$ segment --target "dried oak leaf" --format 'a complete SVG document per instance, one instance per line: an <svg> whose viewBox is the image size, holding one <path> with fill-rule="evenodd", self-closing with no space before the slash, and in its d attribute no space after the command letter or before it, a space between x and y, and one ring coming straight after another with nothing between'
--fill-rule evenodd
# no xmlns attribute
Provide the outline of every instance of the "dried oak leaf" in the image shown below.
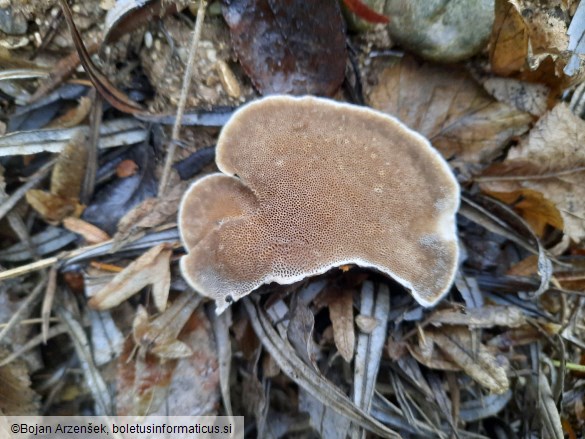
<svg viewBox="0 0 585 439"><path fill-rule="evenodd" d="M318 2L281 2L273 0L231 0L224 2L223 15L230 29L234 49L240 62L256 88L263 94L272 94L276 93L293 94L333 95L343 81L347 57L343 21L338 2L334 0L322 0Z"/></svg>
<svg viewBox="0 0 585 439"><path fill-rule="evenodd" d="M531 189L520 189L510 192L504 192L484 191L489 195L512 206L528 223L532 229L539 237L543 237L546 231L546 227L549 225L559 230L563 230L564 226L563 218L554 203L545 198L542 193L536 191Z"/></svg>
<svg viewBox="0 0 585 439"><path fill-rule="evenodd" d="M419 62L409 57L404 57L401 61L394 63L383 70L369 96L370 106L397 117L408 126L424 135L447 158L454 157L463 161L475 163L489 163L501 150L511 138L527 131L531 116L527 113L519 111L505 104L496 101L464 71L443 66L437 66Z"/></svg>
<svg viewBox="0 0 585 439"><path fill-rule="evenodd" d="M524 141L518 146L512 149L503 163L493 165L485 171L480 181L483 190L492 192L510 192L532 190L540 193L556 206L562 218L564 233L575 241L579 241L585 238L585 150L581 147L585 141L585 122L570 111L566 104L561 103L541 118ZM552 216L546 220L552 225L558 226L558 220L553 220Z"/></svg>
<svg viewBox="0 0 585 439"><path fill-rule="evenodd" d="M177 415L181 416L210 415L216 412L219 401L219 375L216 348L209 321L202 310L196 310L190 317L179 335L179 339L189 348L191 355L178 359L162 358L151 353L132 357L136 349L131 336L126 341L123 352L118 361L116 408L118 414L123 416L138 415Z"/></svg>
<svg viewBox="0 0 585 439"><path fill-rule="evenodd" d="M531 0L496 0L496 16L490 44L490 59L493 73L500 75L509 75L519 73L521 78L544 81L550 85L568 86L570 79L562 72L570 56L568 49L569 39L567 35L569 15L564 0L553 0L545 2L539 2Z"/></svg>

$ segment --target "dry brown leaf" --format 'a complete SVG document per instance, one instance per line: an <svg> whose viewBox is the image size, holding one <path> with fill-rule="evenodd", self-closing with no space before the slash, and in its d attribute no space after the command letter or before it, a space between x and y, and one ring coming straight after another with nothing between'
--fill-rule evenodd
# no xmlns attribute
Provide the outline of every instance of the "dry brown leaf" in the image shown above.
<svg viewBox="0 0 585 439"><path fill-rule="evenodd" d="M132 209L121 218L118 224L118 230L114 238L118 242L122 241L130 236L143 230L155 227L166 223L170 221L175 221L178 207L184 193L188 186L186 181L175 186L162 198L149 198L145 200Z"/></svg>
<svg viewBox="0 0 585 439"><path fill-rule="evenodd" d="M546 112L547 108L547 102L550 91L549 87L543 84L536 84L510 78L492 77L483 81L483 85L487 92L499 101L514 107L520 111L527 112L535 116L540 116Z"/></svg>
<svg viewBox="0 0 585 439"><path fill-rule="evenodd" d="M217 357L214 343L208 319L202 309L194 312L185 324L179 335L179 339L188 347L192 355L178 360L164 359L149 353L142 355L133 355L136 349L131 337L127 339L123 352L118 361L116 409L119 415L127 416L154 415L205 415L214 413L219 402L219 381Z"/></svg>
<svg viewBox="0 0 585 439"><path fill-rule="evenodd" d="M514 276L532 276L536 274L538 269L538 255L530 255L519 262L513 265L506 273L507 275Z"/></svg>
<svg viewBox="0 0 585 439"><path fill-rule="evenodd" d="M526 132L532 119L529 114L517 110L504 103L497 102L463 70L421 63L409 57L404 57L401 61L389 66L380 74L377 84L370 93L369 100L372 107L397 117L408 126L426 136L437 149L447 158L453 157L473 163L489 163L502 149L511 138Z"/></svg>
<svg viewBox="0 0 585 439"><path fill-rule="evenodd" d="M135 174L139 167L133 160L128 159L122 161L116 168L116 174L118 178L124 178L129 177Z"/></svg>
<svg viewBox="0 0 585 439"><path fill-rule="evenodd" d="M461 367L451 361L440 351L437 349L426 350L424 346L407 344L406 347L413 358L417 360L418 362L431 369L456 372L461 371Z"/></svg>
<svg viewBox="0 0 585 439"><path fill-rule="evenodd" d="M79 195L84 176L87 159L87 152L84 133L80 130L73 136L59 156L52 172L50 192L35 189L29 190L26 194L27 202L49 222L59 222L68 216L79 216L85 207L79 203Z"/></svg>
<svg viewBox="0 0 585 439"><path fill-rule="evenodd" d="M0 414L11 416L37 415L39 408L39 396L30 388L31 384L30 378L24 361L18 360L12 362L4 367L0 367L0 387L2 390L0 393ZM0 360L8 357L9 353L6 349L2 348L0 351Z"/></svg>
<svg viewBox="0 0 585 439"><path fill-rule="evenodd" d="M500 361L491 354L484 345L478 344L476 353L473 350L473 346L471 334L468 329L462 328L450 327L449 330L432 330L426 331L426 336L431 337L433 341L450 360L457 365L473 379L481 385L494 393L501 394L509 389L509 381L507 375L507 362Z"/></svg>
<svg viewBox="0 0 585 439"><path fill-rule="evenodd" d="M496 10L494 28L490 43L490 55L492 70L495 74L506 75L519 71L524 67L528 50L528 43L529 39L528 30L518 8L518 6L507 0L496 0Z"/></svg>
<svg viewBox="0 0 585 439"><path fill-rule="evenodd" d="M90 111L92 107L93 100L90 98L85 96L80 98L78 106L73 108L57 118L50 123L44 128L69 128L74 127L82 123L84 119L88 116Z"/></svg>
<svg viewBox="0 0 585 439"><path fill-rule="evenodd" d="M334 339L337 349L346 362L350 362L354 356L355 336L353 310L353 291L349 290L338 290L338 292L329 302L329 309L330 319L332 323Z"/></svg>
<svg viewBox="0 0 585 439"><path fill-rule="evenodd" d="M42 190L32 189L26 192L26 199L30 206L34 209L49 223L58 223L64 218L70 216L79 216L83 212L84 206L78 203L77 199L66 198L54 195Z"/></svg>
<svg viewBox="0 0 585 439"><path fill-rule="evenodd" d="M75 199L79 197L80 189L84 178L88 152L85 143L86 141L84 132L80 129L71 139L59 156L52 173L50 190L52 194L62 197Z"/></svg>
<svg viewBox="0 0 585 439"><path fill-rule="evenodd" d="M565 3L561 0L553 0L545 2L541 2L530 0L496 0L496 16L490 44L490 59L493 73L506 76L520 72L520 78L533 80L540 76L546 83L551 85L566 86L570 79L564 75L563 70L570 56L568 51L569 39L567 35L569 15ZM531 73L541 71L536 76Z"/></svg>
<svg viewBox="0 0 585 439"><path fill-rule="evenodd" d="M483 191L491 196L512 206L528 223L536 235L542 237L546 230L546 226L549 225L563 231L564 221L559 211L553 203L545 198L541 193L531 189L520 189L512 192L507 192Z"/></svg>
<svg viewBox="0 0 585 439"><path fill-rule="evenodd" d="M108 284L89 300L89 306L98 310L105 310L115 307L148 285L153 285L153 299L159 311L165 309L170 287L170 260L172 253L172 244L162 243L152 248L129 265L112 279Z"/></svg>
<svg viewBox="0 0 585 439"><path fill-rule="evenodd" d="M187 357L193 353L186 344L178 339L179 334L195 310L201 302L201 297L192 293L184 293L175 300L170 307L154 319L150 320L146 310L140 306L137 311L133 324L133 335L135 343L141 350L141 352L149 352L163 359L173 359Z"/></svg>
<svg viewBox="0 0 585 439"><path fill-rule="evenodd" d="M585 238L585 150L582 146L585 141L585 122L570 111L566 104L561 103L541 118L524 141L519 146L511 149L504 163L491 166L480 180L482 189L493 192L511 192L528 189L538 192L555 205L563 220L563 232L577 242Z"/></svg>
<svg viewBox="0 0 585 439"><path fill-rule="evenodd" d="M105 232L96 226L78 218L74 217L68 217L63 220L63 226L67 229L82 236L88 244L95 244L107 241L110 239L109 235Z"/></svg>

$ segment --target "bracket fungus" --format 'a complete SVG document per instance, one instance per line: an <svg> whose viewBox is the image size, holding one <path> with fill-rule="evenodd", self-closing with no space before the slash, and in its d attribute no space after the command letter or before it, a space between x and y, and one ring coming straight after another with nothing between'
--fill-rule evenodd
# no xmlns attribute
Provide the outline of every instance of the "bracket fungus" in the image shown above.
<svg viewBox="0 0 585 439"><path fill-rule="evenodd" d="M372 268L388 275L409 289L416 300L423 306L434 305L450 288L457 268L458 256L455 215L459 205L459 186L446 162L424 137L408 128L396 119L374 110L314 97L271 96L250 103L238 110L224 127L218 139L216 161L221 172L206 176L193 184L183 197L179 214L179 226L183 243L189 253L181 259L181 273L195 290L216 300L217 313L264 283L289 284L346 264Z"/></svg>

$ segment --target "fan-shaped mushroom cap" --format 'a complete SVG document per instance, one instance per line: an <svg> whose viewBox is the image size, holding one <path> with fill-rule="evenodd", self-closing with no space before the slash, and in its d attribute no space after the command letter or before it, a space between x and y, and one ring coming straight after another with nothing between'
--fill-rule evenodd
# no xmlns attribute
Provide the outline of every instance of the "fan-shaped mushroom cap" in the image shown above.
<svg viewBox="0 0 585 439"><path fill-rule="evenodd" d="M216 162L222 173L210 175L194 183L183 198L179 215L179 227L188 254L181 259L181 270L187 280L197 291L216 300L218 312L263 284L273 282L289 284L345 264L355 264L381 271L410 289L415 299L424 306L434 305L450 288L457 268L458 255L455 216L459 203L459 187L446 162L424 137L409 129L396 119L370 109L313 97L272 96L250 103L237 111L223 129L218 140Z"/></svg>

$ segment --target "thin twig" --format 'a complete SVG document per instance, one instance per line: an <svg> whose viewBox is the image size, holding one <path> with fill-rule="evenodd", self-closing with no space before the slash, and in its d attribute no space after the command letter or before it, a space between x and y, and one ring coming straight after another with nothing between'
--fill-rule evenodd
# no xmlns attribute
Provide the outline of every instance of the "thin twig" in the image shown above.
<svg viewBox="0 0 585 439"><path fill-rule="evenodd" d="M570 169L564 170L541 174L535 175L512 175L490 176L486 176L474 177L472 181L482 183L488 182L509 181L541 180L546 179L555 178L582 172L585 171L585 166L580 166Z"/></svg>
<svg viewBox="0 0 585 439"><path fill-rule="evenodd" d="M7 200L3 201L0 207L0 219L2 219L18 202L26 193L29 190L36 186L48 173L52 167L56 163L56 159L53 159L42 167L24 184L17 189Z"/></svg>
<svg viewBox="0 0 585 439"><path fill-rule="evenodd" d="M33 303L39 298L47 280L46 275L44 279L39 282L33 291L23 302L18 309L12 316L0 333L0 341L13 329L22 318L25 313L31 311Z"/></svg>
<svg viewBox="0 0 585 439"><path fill-rule="evenodd" d="M46 345L48 338L50 317L52 306L55 296L57 285L57 267L53 265L49 271L47 286L46 285L45 294L43 300L41 313L41 317L43 321L42 326L42 331L43 341Z"/></svg>
<svg viewBox="0 0 585 439"><path fill-rule="evenodd" d="M204 21L207 4L207 0L200 0L195 26L193 33L189 55L188 63L185 71L181 93L175 123L173 127L172 136L169 146L158 192L159 197L165 194L170 176L171 168L173 162L183 115L186 104L187 96L189 92L192 74L194 65L196 50L200 39L203 21Z"/></svg>
<svg viewBox="0 0 585 439"><path fill-rule="evenodd" d="M100 128L102 121L102 117L103 113L102 108L102 99L100 94L94 92L95 96L93 102L90 115L90 130L87 145L88 152L86 166L86 170L80 198L83 204L89 204L95 189L98 155L98 145L100 138Z"/></svg>

